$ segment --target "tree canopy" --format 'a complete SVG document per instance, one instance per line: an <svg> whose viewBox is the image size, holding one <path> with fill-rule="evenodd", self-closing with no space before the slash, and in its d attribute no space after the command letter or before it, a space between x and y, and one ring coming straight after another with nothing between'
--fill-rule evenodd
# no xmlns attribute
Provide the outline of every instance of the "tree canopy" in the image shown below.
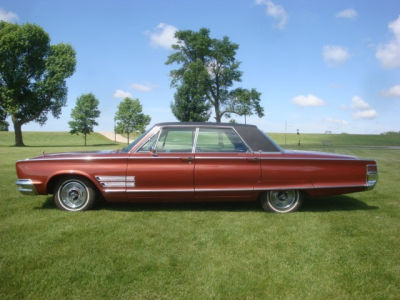
<svg viewBox="0 0 400 300"><path fill-rule="evenodd" d="M228 37L224 37L221 39L211 39L209 29L203 28L197 32L189 30L178 31L174 34L178 41L172 48L176 51L168 57L166 64L178 64L179 68L171 71L171 86L176 87L175 101L171 106L173 113L181 120L178 116L185 115L182 110L190 110L193 106L192 102L196 102L197 115L202 116L203 120L208 120L210 106L213 107L216 121L220 123L223 116L229 117L231 114L246 115L256 114L260 117L264 116L263 109L260 104L260 98L261 94L254 89L248 90L241 88L233 88L234 84L241 81L242 72L238 69L240 64L235 58L238 45L230 41ZM190 115L190 111L186 111L186 115Z"/></svg>
<svg viewBox="0 0 400 300"><path fill-rule="evenodd" d="M115 117L116 123L117 121L115 130L119 133L124 133L128 135L128 144L129 142L129 138L131 133L136 131L143 132L148 124L150 123L151 119L149 115L145 115L142 111L142 105L138 99L131 99L127 97L119 104Z"/></svg>
<svg viewBox="0 0 400 300"><path fill-rule="evenodd" d="M207 121L210 116L210 106L205 95L205 85L207 81L207 73L199 60L189 65L182 77L182 83L177 88L177 90L174 96L174 101L171 105L171 109L176 118L180 121L185 122Z"/></svg>
<svg viewBox="0 0 400 300"><path fill-rule="evenodd" d="M50 45L50 37L39 25L29 24L18 25L0 21L0 105L5 112L11 116L15 132L15 145L23 146L23 140L21 126L29 122L34 121L43 124L47 121L47 115L50 111L55 118L60 117L61 109L66 103L67 90L66 79L74 73L76 61L74 49L68 44L62 44Z"/></svg>
<svg viewBox="0 0 400 300"><path fill-rule="evenodd" d="M72 121L68 122L71 129L70 132L72 134L76 134L80 133L84 134L84 141L85 147L87 144L87 134L93 133L93 127L99 124L94 120L100 116L100 112L98 108L99 102L92 93L88 94L84 94L77 98L76 104L71 113Z"/></svg>

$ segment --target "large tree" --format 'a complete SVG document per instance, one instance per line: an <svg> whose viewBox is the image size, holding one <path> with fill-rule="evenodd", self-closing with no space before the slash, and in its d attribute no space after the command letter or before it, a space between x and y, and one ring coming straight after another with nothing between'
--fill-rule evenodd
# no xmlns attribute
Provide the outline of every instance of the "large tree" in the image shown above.
<svg viewBox="0 0 400 300"><path fill-rule="evenodd" d="M171 105L171 110L177 119L182 122L187 122L189 121L194 122L198 121L199 122L207 121L210 116L210 109L211 107L205 96L205 91L208 75L200 61L198 61L191 64L183 75L181 84L177 87L177 91L174 95L174 101Z"/></svg>
<svg viewBox="0 0 400 300"><path fill-rule="evenodd" d="M187 74L193 73L193 69L197 70L200 89L198 91L202 97L197 96L197 99L206 99L208 104L212 106L214 110L216 122L221 122L222 118L234 114L243 115L243 107L246 107L246 115L255 113L260 117L264 116L263 109L260 104L260 93L253 89L249 91L242 88L233 88L236 82L240 82L242 73L239 69L240 64L235 58L238 45L230 41L228 37L224 37L221 39L214 39L210 38L209 29L203 28L197 32L189 30L177 31L175 35L177 42L172 48L176 51L168 57L166 64L178 64L179 68L171 71L171 85L179 89L186 86L192 87L194 86L187 83ZM199 65L202 69L199 73Z"/></svg>
<svg viewBox="0 0 400 300"><path fill-rule="evenodd" d="M25 24L21 25L4 22L0 22L0 105L11 118L14 126L15 134L15 145L24 146L21 128L23 124L34 121L42 125L47 121L47 115L50 111L55 118L60 117L61 109L66 103L67 90L66 79L74 73L76 61L74 49L68 44L62 44L50 45L50 37L40 26L32 24Z"/></svg>
<svg viewBox="0 0 400 300"><path fill-rule="evenodd" d="M123 133L127 134L129 143L130 134L135 131L144 132L146 126L150 123L151 119L149 115L145 115L142 111L142 106L138 99L131 99L127 97L118 105L118 109L115 116L116 126L116 132Z"/></svg>
<svg viewBox="0 0 400 300"><path fill-rule="evenodd" d="M69 125L71 129L70 132L72 134L77 134L81 133L84 134L84 145L87 146L87 134L93 133L93 127L99 124L94 120L100 116L100 111L98 108L99 102L92 93L84 94L77 98L76 104L71 113L71 118L74 120L69 122Z"/></svg>

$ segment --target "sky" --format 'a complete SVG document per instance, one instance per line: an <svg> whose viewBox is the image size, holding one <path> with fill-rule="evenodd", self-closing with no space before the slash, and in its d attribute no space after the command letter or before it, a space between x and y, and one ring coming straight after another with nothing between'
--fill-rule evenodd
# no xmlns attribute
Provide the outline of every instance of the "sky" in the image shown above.
<svg viewBox="0 0 400 300"><path fill-rule="evenodd" d="M33 121L23 126L23 131L68 131L71 110L80 95L91 92L99 99L101 113L94 131L113 131L115 113L120 102L126 96L139 99L143 106L143 112L152 116L151 124L176 120L170 109L175 89L170 87L169 72L177 66L165 65L168 55L173 53L171 46L175 41L174 34L176 30L198 30L203 27L209 28L213 39L228 36L231 41L238 44L237 59L241 62L242 80L234 87L254 88L261 92L261 103L265 111L263 119L253 116L246 121L268 132L293 132L322 133L327 131L366 134L400 130L400 0L343 1L271 0L134 1L28 0L0 0L0 19L9 22L38 24L50 35L51 43L70 43L77 52L76 72L67 80L68 100L59 119L51 117L43 127ZM234 116L237 122L244 122L244 117Z"/></svg>

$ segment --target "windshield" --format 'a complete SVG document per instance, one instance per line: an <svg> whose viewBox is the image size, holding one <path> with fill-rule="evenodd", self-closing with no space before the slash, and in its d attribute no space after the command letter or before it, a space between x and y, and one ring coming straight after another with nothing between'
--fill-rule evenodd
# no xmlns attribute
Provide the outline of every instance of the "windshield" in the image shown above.
<svg viewBox="0 0 400 300"><path fill-rule="evenodd" d="M146 131L138 137L132 142L121 150L122 153L126 153L129 152L141 139L153 128L150 128L150 129Z"/></svg>

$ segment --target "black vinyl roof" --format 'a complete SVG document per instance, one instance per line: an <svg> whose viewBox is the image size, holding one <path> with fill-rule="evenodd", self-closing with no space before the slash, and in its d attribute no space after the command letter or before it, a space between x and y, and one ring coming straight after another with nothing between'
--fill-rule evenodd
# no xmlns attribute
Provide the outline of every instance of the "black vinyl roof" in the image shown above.
<svg viewBox="0 0 400 300"><path fill-rule="evenodd" d="M203 122L167 122L155 124L155 126L184 126L207 127L233 127L250 147L252 151L273 152L279 152L281 151L279 147L262 132L254 125L243 124L233 123L225 123Z"/></svg>

